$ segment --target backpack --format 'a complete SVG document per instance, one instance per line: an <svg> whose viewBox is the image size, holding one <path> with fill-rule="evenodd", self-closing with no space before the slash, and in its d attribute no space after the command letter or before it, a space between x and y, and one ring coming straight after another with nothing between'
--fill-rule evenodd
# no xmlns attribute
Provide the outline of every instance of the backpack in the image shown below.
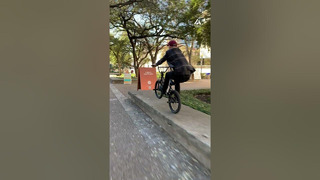
<svg viewBox="0 0 320 180"><path fill-rule="evenodd" d="M194 67L192 65L188 64L189 65L184 65L174 69L176 75L181 76L186 75L190 75L196 71Z"/></svg>
<svg viewBox="0 0 320 180"><path fill-rule="evenodd" d="M196 71L194 67L193 66L188 64L188 65L183 66L177 69L175 69L175 80L179 82L180 83L186 82L186 81L190 80L191 75Z"/></svg>

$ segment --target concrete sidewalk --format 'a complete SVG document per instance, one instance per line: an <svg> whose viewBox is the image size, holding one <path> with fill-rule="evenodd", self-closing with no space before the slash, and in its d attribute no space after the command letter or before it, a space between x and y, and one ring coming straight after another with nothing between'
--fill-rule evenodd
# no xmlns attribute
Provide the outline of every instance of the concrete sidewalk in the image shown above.
<svg viewBox="0 0 320 180"><path fill-rule="evenodd" d="M167 98L158 99L155 95L154 91L145 91L137 90L137 84L135 83L130 85L114 84L115 87L126 96L130 97L134 103L135 103L159 125L175 140L182 145L199 161L207 168L210 169L211 135L211 120L209 115L203 113L184 105L182 105L180 112L176 114L171 113L169 106L167 102ZM205 89L210 88L210 80L194 80L181 84L181 90L198 89Z"/></svg>
<svg viewBox="0 0 320 180"><path fill-rule="evenodd" d="M170 110L167 102L167 98L157 99L153 91L130 91L129 94L134 102L172 137L174 139L182 145L202 163L206 168L210 169L210 146L211 137L210 126L210 116L186 106L182 105L180 112L177 114L173 114Z"/></svg>
<svg viewBox="0 0 320 180"><path fill-rule="evenodd" d="M189 80L188 82L182 83L180 84L181 90L185 90L200 89L210 89L211 85L211 80L209 79L203 79L199 80ZM110 78L110 83L114 84L115 87L120 90L123 94L127 96L128 95L128 91L136 91L137 89L137 80L132 81L132 84L128 84L124 85L123 82L123 80L120 80L116 78Z"/></svg>

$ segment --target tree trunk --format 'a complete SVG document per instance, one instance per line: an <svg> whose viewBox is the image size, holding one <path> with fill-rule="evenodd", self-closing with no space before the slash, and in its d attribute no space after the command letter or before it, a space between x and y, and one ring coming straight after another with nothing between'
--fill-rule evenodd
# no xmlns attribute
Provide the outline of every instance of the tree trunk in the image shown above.
<svg viewBox="0 0 320 180"><path fill-rule="evenodd" d="M137 63L138 59L135 51L135 42L133 42L134 40L128 35L129 40L132 47L132 51L134 66L133 64L135 71L135 77L138 77L138 70Z"/></svg>
<svg viewBox="0 0 320 180"><path fill-rule="evenodd" d="M122 74L121 65L119 62L118 65L119 75L121 75Z"/></svg>
<svg viewBox="0 0 320 180"><path fill-rule="evenodd" d="M138 77L139 72L140 73L139 71L140 65L138 61L135 68L136 73L136 77Z"/></svg>
<svg viewBox="0 0 320 180"><path fill-rule="evenodd" d="M153 63L155 64L157 60L158 59L156 59L159 52L162 48L163 47L159 48L156 48L156 50L154 56L154 62Z"/></svg>
<svg viewBox="0 0 320 180"><path fill-rule="evenodd" d="M135 77L138 77L138 74L139 72L137 67L134 67L135 71Z"/></svg>
<svg viewBox="0 0 320 180"><path fill-rule="evenodd" d="M156 62L156 56L153 56L153 55L150 51L149 56L150 54L152 64L155 64Z"/></svg>

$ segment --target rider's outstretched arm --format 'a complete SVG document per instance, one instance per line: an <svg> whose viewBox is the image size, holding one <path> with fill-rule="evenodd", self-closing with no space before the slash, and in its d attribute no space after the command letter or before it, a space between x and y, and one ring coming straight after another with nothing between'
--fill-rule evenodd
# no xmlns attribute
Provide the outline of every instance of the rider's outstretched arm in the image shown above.
<svg viewBox="0 0 320 180"><path fill-rule="evenodd" d="M162 56L164 57L160 59L157 63L152 65L153 66L155 67L156 66L160 65L167 60L167 51L164 56Z"/></svg>
<svg viewBox="0 0 320 180"><path fill-rule="evenodd" d="M162 64L162 63L166 60L162 58L162 59L159 60L156 64L152 64L153 67L155 67Z"/></svg>

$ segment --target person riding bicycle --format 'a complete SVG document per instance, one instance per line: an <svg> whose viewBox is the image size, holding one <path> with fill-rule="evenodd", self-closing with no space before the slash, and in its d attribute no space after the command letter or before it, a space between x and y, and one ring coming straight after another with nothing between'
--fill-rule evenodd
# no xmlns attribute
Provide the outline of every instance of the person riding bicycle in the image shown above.
<svg viewBox="0 0 320 180"><path fill-rule="evenodd" d="M163 62L167 61L168 65L173 68L174 71L168 72L166 73L165 78L164 85L162 88L162 93L166 95L167 87L168 89L169 80L172 79L175 81L175 90L179 92L180 94L180 84L189 80L191 75L195 70L188 62L182 52L177 46L177 42L175 40L171 40L167 45L169 47L169 51L168 49L165 54L157 63L151 66L155 67L162 64Z"/></svg>

